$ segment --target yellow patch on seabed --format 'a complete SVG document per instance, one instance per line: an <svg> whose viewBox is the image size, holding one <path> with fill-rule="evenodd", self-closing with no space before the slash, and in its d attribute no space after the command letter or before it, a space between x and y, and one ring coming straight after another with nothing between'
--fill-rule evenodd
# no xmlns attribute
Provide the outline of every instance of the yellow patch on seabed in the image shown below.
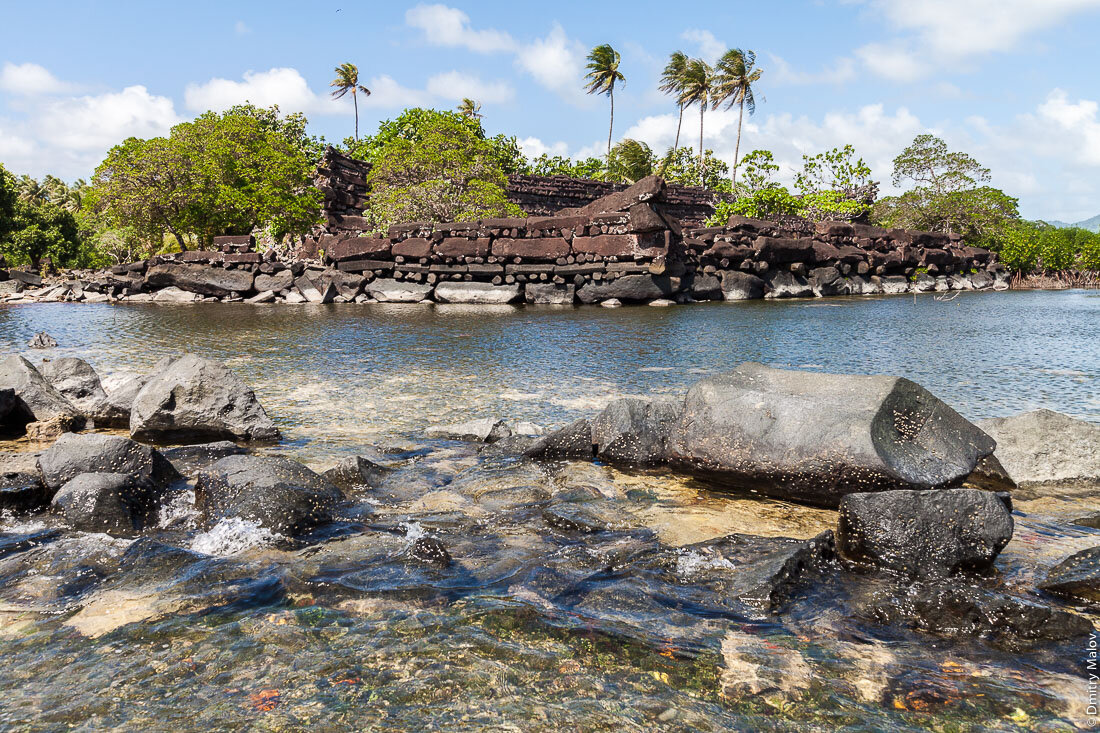
<svg viewBox="0 0 1100 733"><path fill-rule="evenodd" d="M9 610L0 609L0 639L13 639L28 633L32 630L39 618L38 614L29 611Z"/></svg>
<svg viewBox="0 0 1100 733"><path fill-rule="evenodd" d="M96 638L128 624L161 617L175 612L183 606L182 599L162 596L147 592L124 590L108 590L97 593L86 602L80 611L64 622L87 637Z"/></svg>

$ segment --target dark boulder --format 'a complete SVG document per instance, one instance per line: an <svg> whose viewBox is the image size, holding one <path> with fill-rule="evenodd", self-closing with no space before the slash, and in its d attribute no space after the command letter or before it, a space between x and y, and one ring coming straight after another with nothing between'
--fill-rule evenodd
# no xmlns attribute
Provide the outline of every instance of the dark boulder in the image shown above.
<svg viewBox="0 0 1100 733"><path fill-rule="evenodd" d="M156 493L149 484L136 476L123 473L80 473L64 484L53 497L51 504L64 518L67 524L80 531L126 534L141 530L147 523L155 507Z"/></svg>
<svg viewBox="0 0 1100 733"><path fill-rule="evenodd" d="M765 282L755 275L735 270L725 270L720 273L724 300L732 301L764 298Z"/></svg>
<svg viewBox="0 0 1100 733"><path fill-rule="evenodd" d="M890 570L914 577L947 576L961 570L989 568L1011 538L1014 526L1008 495L973 489L953 489L926 491L895 491L850 494L841 499L837 543L841 554L852 561Z"/></svg>
<svg viewBox="0 0 1100 733"><path fill-rule="evenodd" d="M766 286L765 299L813 297L814 293L812 285L804 278L789 271L782 270L768 273L765 282Z"/></svg>
<svg viewBox="0 0 1100 733"><path fill-rule="evenodd" d="M1040 585L1039 588L1055 595L1087 601L1093 603L1100 603L1100 547L1083 550L1069 557L1050 570L1046 578Z"/></svg>
<svg viewBox="0 0 1100 733"><path fill-rule="evenodd" d="M592 435L592 425L587 419L581 418L562 428L538 439L525 454L530 457L567 458L584 458L591 459L594 454L594 443Z"/></svg>
<svg viewBox="0 0 1100 733"><path fill-rule="evenodd" d="M650 401L634 398L624 398L611 402L593 422L591 433L597 456L610 461L641 464L662 462L666 457L668 436L672 425L679 416L679 403L667 400Z"/></svg>
<svg viewBox="0 0 1100 733"><path fill-rule="evenodd" d="M154 375L135 397L130 417L130 433L136 439L169 441L192 440L276 440L280 433L256 398L254 392L224 365L189 353L174 361L165 369Z"/></svg>
<svg viewBox="0 0 1100 733"><path fill-rule="evenodd" d="M580 303L590 304L610 299L616 299L626 302L642 302L669 297L680 291L682 284L681 279L662 275L631 274L623 276L611 281L589 281L575 292Z"/></svg>
<svg viewBox="0 0 1100 733"><path fill-rule="evenodd" d="M39 457L38 464L47 487L55 490L82 473L114 473L125 474L154 489L162 490L181 477L172 465L155 449L123 437L101 434L70 434L63 435Z"/></svg>
<svg viewBox="0 0 1100 733"><path fill-rule="evenodd" d="M919 583L878 593L857 614L882 625L898 626L947 637L981 637L1013 650L1035 642L1065 641L1086 636L1094 629L1086 618L1033 600L1020 598L971 585L939 583Z"/></svg>
<svg viewBox="0 0 1100 733"><path fill-rule="evenodd" d="M4 427L9 430L21 430L29 422L44 422L59 418L77 428L83 426L84 417L76 407L50 384L34 366L24 358L17 355L10 355L0 361L0 389L12 389L16 400L4 423Z"/></svg>
<svg viewBox="0 0 1100 733"><path fill-rule="evenodd" d="M273 531L286 535L309 529L330 519L334 507L343 497L339 489L326 479L300 464L284 458L238 455L221 459L199 474L196 489L196 505L209 527L222 519L235 517L254 522Z"/></svg>
<svg viewBox="0 0 1100 733"><path fill-rule="evenodd" d="M0 474L0 511L21 512L33 511L47 505L51 496L42 481L41 476L36 473L20 471L6 471Z"/></svg>
<svg viewBox="0 0 1100 733"><path fill-rule="evenodd" d="M903 378L828 374L779 370L747 362L730 372L700 381L689 390L681 416L672 428L668 445L670 463L705 473L722 482L758 490L765 494L835 508L842 496L850 493L899 489L951 488L962 483L980 459L994 451L993 440L919 385Z"/></svg>
<svg viewBox="0 0 1100 733"><path fill-rule="evenodd" d="M343 491L348 491L375 487L387 473L388 469L371 459L364 456L351 456L343 459L334 467L324 472L322 476ZM380 459L381 455L376 453L373 458Z"/></svg>

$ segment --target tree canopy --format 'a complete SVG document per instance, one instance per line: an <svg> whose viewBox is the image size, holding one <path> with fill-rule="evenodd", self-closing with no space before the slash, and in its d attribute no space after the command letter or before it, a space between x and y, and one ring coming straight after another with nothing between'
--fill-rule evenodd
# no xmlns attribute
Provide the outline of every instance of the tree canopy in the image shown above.
<svg viewBox="0 0 1100 733"><path fill-rule="evenodd" d="M254 109L235 108L220 115L212 112L173 127L168 138L129 139L112 149L94 174L91 201L111 227L132 226L150 238L158 238L165 232L171 233L182 250L187 248L186 235L191 232L206 244L219 234L247 234L257 227L265 227L278 239L287 234L304 233L319 221L321 194L311 185L314 167L305 150L295 120L277 123Z"/></svg>

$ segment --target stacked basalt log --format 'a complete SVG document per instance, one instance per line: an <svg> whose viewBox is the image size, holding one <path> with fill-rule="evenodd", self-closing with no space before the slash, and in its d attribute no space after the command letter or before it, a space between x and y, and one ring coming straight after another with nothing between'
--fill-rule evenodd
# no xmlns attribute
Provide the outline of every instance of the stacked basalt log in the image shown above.
<svg viewBox="0 0 1100 733"><path fill-rule="evenodd" d="M370 164L351 158L328 146L315 174L314 184L323 194L322 206L326 224L317 234L366 231L370 227L362 215L369 193L367 178L370 168Z"/></svg>

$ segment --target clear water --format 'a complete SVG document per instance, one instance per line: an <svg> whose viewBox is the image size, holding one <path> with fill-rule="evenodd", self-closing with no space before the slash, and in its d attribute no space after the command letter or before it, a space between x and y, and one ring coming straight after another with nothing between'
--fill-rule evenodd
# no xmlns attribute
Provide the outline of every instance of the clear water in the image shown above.
<svg viewBox="0 0 1100 733"><path fill-rule="evenodd" d="M370 443L392 450L392 472L379 487L353 492L339 522L306 543L289 541L242 522L198 528L184 489L151 534L162 546L64 530L51 515L0 518L0 728L18 730L347 730L1071 730L1088 726L1082 646L1064 643L1014 647L877 626L850 614L852 603L888 582L839 572L799 588L778 614L730 613L722 598L699 593L700 575L730 569L692 552L672 554L673 582L645 577L599 580L617 558L737 533L807 538L835 525L836 513L708 490L691 479L661 471L627 472L585 463L536 464L479 454L473 446L423 440L425 426L493 415L551 425L589 415L615 396L681 393L693 380L748 360L807 370L901 374L922 384L973 419L1043 406L1100 423L1100 296L1086 292L967 293L945 302L931 296L703 305L682 308L532 309L375 305L255 307L237 304L189 306L30 305L0 309L0 342L31 358L79 354L104 374L144 368L166 354L193 351L229 362L255 390L289 437L278 449L319 467ZM1025 599L1044 570L1074 551L1100 544L1100 532L1067 524L1071 516L1100 509L1100 501L1078 500L1019 507L1016 536L998 562L999 584ZM610 531L580 537L549 529L539 514L546 501L583 490L597 491L616 520ZM442 541L456 562L449 569L426 566L409 558L414 540L425 535ZM26 341L43 329L62 345L48 353L26 351Z"/></svg>

